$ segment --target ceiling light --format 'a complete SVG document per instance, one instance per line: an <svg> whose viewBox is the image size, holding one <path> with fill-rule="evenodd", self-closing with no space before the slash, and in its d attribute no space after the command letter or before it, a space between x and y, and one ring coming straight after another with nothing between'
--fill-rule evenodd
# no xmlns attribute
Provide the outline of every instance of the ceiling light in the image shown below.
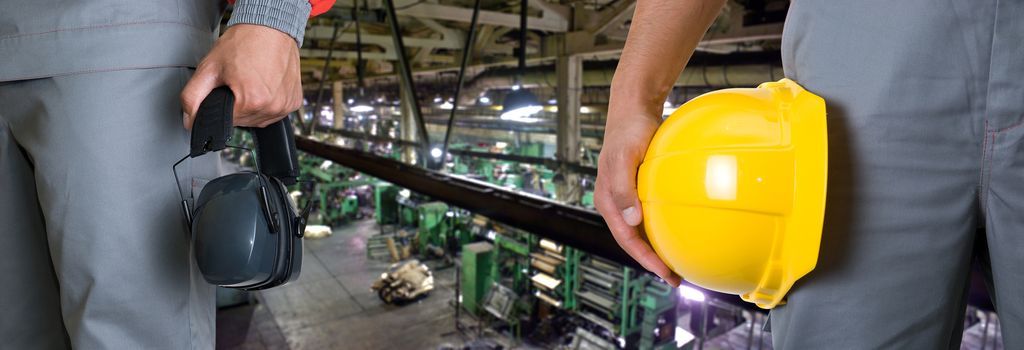
<svg viewBox="0 0 1024 350"><path fill-rule="evenodd" d="M500 118L504 120L512 120L525 121L524 118L527 118L541 111L543 107L539 103L535 95L524 89L520 90L516 90L506 95L503 105L503 111Z"/></svg>
<svg viewBox="0 0 1024 350"><path fill-rule="evenodd" d="M430 152L430 153L433 158L440 158L442 155L442 150L439 148L434 147Z"/></svg>
<svg viewBox="0 0 1024 350"><path fill-rule="evenodd" d="M478 100L481 104L487 105L491 103L491 99L489 97L485 96L480 96Z"/></svg>
<svg viewBox="0 0 1024 350"><path fill-rule="evenodd" d="M449 101L444 101L443 103L439 105L439 108L446 110L450 110L454 108L454 105Z"/></svg>
<svg viewBox="0 0 1024 350"><path fill-rule="evenodd" d="M353 112L360 113L372 112L374 109L370 103L368 99L363 96L358 96L355 100L349 110Z"/></svg>

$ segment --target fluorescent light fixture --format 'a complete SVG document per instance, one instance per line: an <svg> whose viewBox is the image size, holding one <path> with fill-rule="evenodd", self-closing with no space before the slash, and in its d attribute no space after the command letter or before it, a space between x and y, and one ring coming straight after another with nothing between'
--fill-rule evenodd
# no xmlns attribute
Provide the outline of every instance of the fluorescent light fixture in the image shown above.
<svg viewBox="0 0 1024 350"><path fill-rule="evenodd" d="M439 104L443 102L443 99L439 96L435 96L433 100L434 103Z"/></svg>
<svg viewBox="0 0 1024 350"><path fill-rule="evenodd" d="M514 91L516 91L520 90L521 86L519 85L514 85L510 88Z"/></svg>
<svg viewBox="0 0 1024 350"><path fill-rule="evenodd" d="M555 99L549 99L547 102L547 104L551 105L555 105L557 104L557 100Z"/></svg>
<svg viewBox="0 0 1024 350"><path fill-rule="evenodd" d="M440 158L442 155L443 154L441 149L434 147L430 152L431 156L434 158Z"/></svg>
<svg viewBox="0 0 1024 350"><path fill-rule="evenodd" d="M444 101L443 103L439 105L439 108L445 110L450 110L454 108L454 106L451 102L447 101Z"/></svg>
<svg viewBox="0 0 1024 350"><path fill-rule="evenodd" d="M705 295L700 291L692 287L685 285L681 285L677 288L679 288L679 293L683 298L694 301L700 302L704 302L706 299Z"/></svg>
<svg viewBox="0 0 1024 350"><path fill-rule="evenodd" d="M495 147L498 148L504 148L508 146L508 145L506 142L498 141L495 143Z"/></svg>
<svg viewBox="0 0 1024 350"><path fill-rule="evenodd" d="M489 97L485 96L480 96L478 100L479 102L480 103L486 105L491 103L491 99Z"/></svg>

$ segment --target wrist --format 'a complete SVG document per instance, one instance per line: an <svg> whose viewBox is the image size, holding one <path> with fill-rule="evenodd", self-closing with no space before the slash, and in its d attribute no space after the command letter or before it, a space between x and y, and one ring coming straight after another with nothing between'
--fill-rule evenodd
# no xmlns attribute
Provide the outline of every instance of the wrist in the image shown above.
<svg viewBox="0 0 1024 350"><path fill-rule="evenodd" d="M275 29L293 38L297 46L301 46L307 21L312 7L307 0L237 0L234 5L234 9L227 25L229 28L237 24L250 24L259 25Z"/></svg>

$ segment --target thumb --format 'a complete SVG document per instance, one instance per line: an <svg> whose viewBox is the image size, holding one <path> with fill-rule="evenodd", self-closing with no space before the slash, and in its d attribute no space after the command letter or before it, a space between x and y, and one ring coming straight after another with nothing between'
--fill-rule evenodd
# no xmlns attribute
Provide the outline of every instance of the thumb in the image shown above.
<svg viewBox="0 0 1024 350"><path fill-rule="evenodd" d="M183 89L180 96L182 105L183 114L183 125L185 129L190 130L194 122L196 114L201 103L209 94L214 89L222 84L218 70L205 67L201 64L195 73L187 83Z"/></svg>
<svg viewBox="0 0 1024 350"><path fill-rule="evenodd" d="M641 156L635 152L626 151L617 156L609 157L607 166L604 168L611 170L606 178L611 201L615 208L619 210L625 223L631 226L637 226L641 224L642 220L641 204L638 198L636 186L636 176Z"/></svg>

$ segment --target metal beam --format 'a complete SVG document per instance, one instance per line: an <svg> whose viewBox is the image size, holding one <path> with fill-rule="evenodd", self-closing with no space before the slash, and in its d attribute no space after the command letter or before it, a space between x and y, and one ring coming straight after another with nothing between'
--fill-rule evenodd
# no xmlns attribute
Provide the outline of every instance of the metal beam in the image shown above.
<svg viewBox="0 0 1024 350"><path fill-rule="evenodd" d="M419 104L419 100L413 79L411 65L405 53L405 46L403 42L403 36L399 24L393 0L386 0L385 2L387 13L387 17L398 58L398 65L400 77L400 81L405 97L405 104L415 120L415 124L419 139L421 143L420 152L420 157L425 163L428 158L430 141ZM408 129L411 125L402 125L403 129Z"/></svg>
<svg viewBox="0 0 1024 350"><path fill-rule="evenodd" d="M399 11L399 15L459 22L468 22L472 15L472 9L455 6L442 5L429 3L420 3ZM568 21L553 14L545 13L544 17L528 17L528 25L530 29L552 32L564 32L568 30ZM518 27L519 15L515 14L492 11L481 11L479 18L481 24L495 25L509 27Z"/></svg>
<svg viewBox="0 0 1024 350"><path fill-rule="evenodd" d="M438 48L457 49L461 48L461 42L457 37L452 39L444 38L440 39L434 38L424 38L404 36L403 41L407 47L423 47ZM393 42L390 35L384 35L366 34L362 34L362 40L364 44L371 44L381 46L387 48L393 48ZM305 40L329 40L332 28L328 26L314 26L306 31ZM338 35L336 42L354 43L357 36L353 33L344 33Z"/></svg>
<svg viewBox="0 0 1024 350"><path fill-rule="evenodd" d="M642 271L642 267L619 247L599 214L593 211L565 205L537 196L519 193L484 182L458 177L362 152L326 144L302 137L296 137L296 144L299 149L313 155L327 159L341 165L447 203L529 232ZM748 309L762 311L752 304L743 302L737 296L703 290L706 295L735 304Z"/></svg>
<svg viewBox="0 0 1024 350"><path fill-rule="evenodd" d="M631 18L635 9L636 0L624 0L612 7L600 12L600 18L594 28L588 31L594 35L603 33L612 27L612 25L624 22L626 18Z"/></svg>

